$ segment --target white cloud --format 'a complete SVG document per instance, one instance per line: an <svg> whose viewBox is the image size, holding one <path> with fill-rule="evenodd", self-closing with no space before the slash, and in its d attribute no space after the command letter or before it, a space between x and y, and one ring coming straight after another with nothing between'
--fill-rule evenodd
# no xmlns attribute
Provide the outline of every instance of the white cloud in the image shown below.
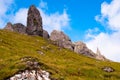
<svg viewBox="0 0 120 80"><path fill-rule="evenodd" d="M27 21L26 23L27 19L27 15L28 9L26 8L22 8L18 10L13 17L12 20L13 23L21 23L25 25L26 25Z"/></svg>
<svg viewBox="0 0 120 80"><path fill-rule="evenodd" d="M11 10L10 9L10 6L15 2L12 0L0 0L0 28L3 28L5 25L7 19L8 21L7 17L10 15L7 15L7 11Z"/></svg>
<svg viewBox="0 0 120 80"><path fill-rule="evenodd" d="M120 0L112 0L112 1L109 5L107 2L103 2L101 6L101 15L98 15L95 17L97 21L99 21L103 23L109 25L107 26L113 30L120 30L120 23L119 25L120 17ZM105 22L106 22L107 23L105 23Z"/></svg>
<svg viewBox="0 0 120 80"><path fill-rule="evenodd" d="M48 9L47 3L42 0L41 1L39 5L40 8L43 9Z"/></svg>
<svg viewBox="0 0 120 80"><path fill-rule="evenodd" d="M86 41L87 46L95 52L96 52L97 47L100 49L101 53L109 59L116 61L120 61L120 55L119 57L120 53L120 48L119 50L120 46L120 36L119 38L120 32L117 32L110 35L106 33L102 33L102 31L100 34L96 36L92 35L91 34L92 39L93 40L91 40L87 42Z"/></svg>
<svg viewBox="0 0 120 80"><path fill-rule="evenodd" d="M67 10L63 10L63 12L61 14L57 11L53 13L49 13L49 15L46 10L47 10L47 3L42 1L41 0L40 5L38 8L42 17L43 24L43 28L49 32L50 34L51 32L51 31L55 29L58 30L62 30L66 28L69 28L69 22L70 20L68 15L66 11ZM27 17L27 9L26 8L22 8L17 11L12 19L13 22L16 23L24 23L22 24L26 25Z"/></svg>
<svg viewBox="0 0 120 80"><path fill-rule="evenodd" d="M119 61L120 63L120 48L119 50L120 46L120 22L119 24L120 18L120 0L112 0L112 2L111 3L103 2L101 6L101 15L97 15L95 18L96 20L105 25L106 25L106 27L113 31L111 34L106 33L104 32L100 32L100 33L96 35L94 33L90 33L88 32L87 36L86 34L87 38L91 38L90 40L86 41L87 46L95 52L96 52L96 48L99 47L101 51L101 53L107 57L107 58L112 60L115 61Z"/></svg>
<svg viewBox="0 0 120 80"><path fill-rule="evenodd" d="M43 19L43 23L44 29L46 29L49 33L53 30L55 29L56 30L61 30L67 28L69 28L69 22L70 20L66 11L64 10L62 14L61 14L58 12L57 12L50 14L45 13L44 11L40 9L41 14Z"/></svg>

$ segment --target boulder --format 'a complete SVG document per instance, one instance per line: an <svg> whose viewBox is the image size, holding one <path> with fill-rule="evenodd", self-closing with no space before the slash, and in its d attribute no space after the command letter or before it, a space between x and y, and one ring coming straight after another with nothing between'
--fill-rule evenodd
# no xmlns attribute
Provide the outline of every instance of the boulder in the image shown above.
<svg viewBox="0 0 120 80"><path fill-rule="evenodd" d="M11 31L15 31L13 29L13 26L11 22L8 22L4 29Z"/></svg>
<svg viewBox="0 0 120 80"><path fill-rule="evenodd" d="M91 51L91 50L87 48L86 44L80 41L79 42L75 42L74 45L74 52L85 55L89 57L95 58L96 57L95 53Z"/></svg>
<svg viewBox="0 0 120 80"><path fill-rule="evenodd" d="M73 50L74 47L69 37L66 35L61 31L53 30L50 36L50 40L54 41L56 45L60 46L58 47L66 48L72 50Z"/></svg>
<svg viewBox="0 0 120 80"><path fill-rule="evenodd" d="M13 29L16 33L17 32L25 34L26 32L26 28L23 24L19 23L17 23L13 25Z"/></svg>
<svg viewBox="0 0 120 80"><path fill-rule="evenodd" d="M103 71L108 72L114 72L115 71L112 67L106 66L102 68Z"/></svg>
<svg viewBox="0 0 120 80"><path fill-rule="evenodd" d="M27 29L26 30L27 34L32 35L36 35L43 36L43 29L42 24L42 20L39 10L33 5L31 6L30 7L28 11L27 22Z"/></svg>
<svg viewBox="0 0 120 80"><path fill-rule="evenodd" d="M45 30L43 30L43 38L48 39L49 39L49 35L47 31Z"/></svg>

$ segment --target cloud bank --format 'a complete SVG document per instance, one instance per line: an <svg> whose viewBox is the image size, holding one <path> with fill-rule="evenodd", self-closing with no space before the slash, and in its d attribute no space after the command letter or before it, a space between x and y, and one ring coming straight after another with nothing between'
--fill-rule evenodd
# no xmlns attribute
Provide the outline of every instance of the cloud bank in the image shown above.
<svg viewBox="0 0 120 80"><path fill-rule="evenodd" d="M100 52L108 58L114 61L119 61L120 63L120 48L119 50L120 46L120 21L119 23L120 19L120 0L112 0L111 3L103 2L101 5L101 14L96 16L95 17L96 21L98 21L105 26L106 26L106 28L110 30L111 33L104 32L100 32L100 33L96 35L94 31L94 33L88 32L86 36L86 37L91 40L86 41L87 46L95 52L97 47L102 51Z"/></svg>

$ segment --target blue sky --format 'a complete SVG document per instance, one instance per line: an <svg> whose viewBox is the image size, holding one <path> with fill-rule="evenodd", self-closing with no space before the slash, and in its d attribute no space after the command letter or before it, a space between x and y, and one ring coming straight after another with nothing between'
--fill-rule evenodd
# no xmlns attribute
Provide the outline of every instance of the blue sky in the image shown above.
<svg viewBox="0 0 120 80"><path fill-rule="evenodd" d="M93 0L95 1L87 0L51 0L53 1L49 0L42 0L43 1L47 3L47 8L49 8L45 11L49 14L53 13L57 11L60 13L62 13L65 8L66 10L70 20L70 22L69 22L71 30L69 29L65 29L64 31L72 40L73 41L78 41L80 40L85 41L84 38L85 34L86 36L86 31L91 28L99 27L102 31L104 31L104 27L100 25L97 21L96 23L95 16L99 14L100 14L100 10L102 2L106 1L108 2L111 0ZM15 3L15 10L18 10L20 8L27 8L32 4L37 5L35 6L39 6L41 0L34 0L30 0L29 2L26 0L16 0Z"/></svg>
<svg viewBox="0 0 120 80"><path fill-rule="evenodd" d="M81 41L85 42L88 47L89 48L95 52L96 52L97 47L100 49L101 53L102 54L109 59L113 60L114 61L119 61L120 63L120 48L119 50L120 44L120 23L119 25L120 17L120 0L28 0L0 0L0 28L4 28L7 22L17 23L21 23L25 25L26 25L27 12L30 5L34 4L39 10L43 19L43 26L50 34L53 29L60 30L64 31L71 39L73 42L76 41Z"/></svg>

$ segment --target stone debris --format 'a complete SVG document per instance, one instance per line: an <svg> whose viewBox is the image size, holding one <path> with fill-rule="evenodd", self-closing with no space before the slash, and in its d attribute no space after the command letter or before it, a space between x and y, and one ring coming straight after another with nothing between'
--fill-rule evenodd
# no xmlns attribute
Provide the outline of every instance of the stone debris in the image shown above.
<svg viewBox="0 0 120 80"><path fill-rule="evenodd" d="M114 72L115 71L112 67L106 66L107 67L103 67L102 70L106 72Z"/></svg>
<svg viewBox="0 0 120 80"><path fill-rule="evenodd" d="M22 72L20 72L17 74L16 74L8 79L6 80L52 80L48 77L50 76L49 72L42 70L37 71L39 70L26 70Z"/></svg>

